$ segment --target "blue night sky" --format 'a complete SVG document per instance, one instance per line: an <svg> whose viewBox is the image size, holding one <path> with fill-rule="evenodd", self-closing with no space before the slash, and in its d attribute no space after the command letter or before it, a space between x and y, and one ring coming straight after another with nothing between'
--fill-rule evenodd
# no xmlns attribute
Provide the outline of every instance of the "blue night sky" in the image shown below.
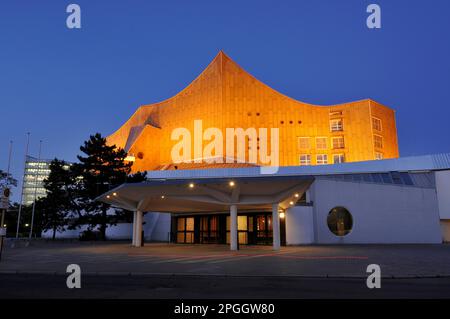
<svg viewBox="0 0 450 319"><path fill-rule="evenodd" d="M16 178L21 179L26 133L31 132L31 153L37 155L39 139L43 140L43 157L74 161L82 142L97 131L107 136L119 127L140 105L159 101L174 95L194 79L221 49L257 78L281 92L298 100L316 104L333 104L366 98L372 98L396 110L400 152L404 156L450 151L450 108L450 0L421 1L399 0L291 1L239 0L119 1L81 0L61 1L1 0L0 5L0 101L1 116L0 137L0 168L6 170L8 143L14 141L12 172ZM366 26L366 6L371 3L380 4L382 11L382 30L369 30ZM71 30L66 27L66 6L71 3L80 4L82 12L82 30Z"/></svg>

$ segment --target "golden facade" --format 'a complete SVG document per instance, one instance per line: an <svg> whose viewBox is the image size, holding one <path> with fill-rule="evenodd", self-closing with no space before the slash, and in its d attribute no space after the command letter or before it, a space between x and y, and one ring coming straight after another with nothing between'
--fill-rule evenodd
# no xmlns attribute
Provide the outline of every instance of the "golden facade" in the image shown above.
<svg viewBox="0 0 450 319"><path fill-rule="evenodd" d="M171 134L174 129L184 127L193 132L194 120L203 120L203 128L216 127L225 132L227 128L279 128L279 165L306 165L329 164L391 158L399 157L395 118L395 111L370 99L328 106L317 106L292 99L276 91L258 80L241 68L224 53L220 52L203 72L190 84L176 95L164 101L139 107L127 122L114 133L107 138L109 144L124 148L134 158L133 171L161 169L172 164L171 149L178 142L171 140Z"/></svg>

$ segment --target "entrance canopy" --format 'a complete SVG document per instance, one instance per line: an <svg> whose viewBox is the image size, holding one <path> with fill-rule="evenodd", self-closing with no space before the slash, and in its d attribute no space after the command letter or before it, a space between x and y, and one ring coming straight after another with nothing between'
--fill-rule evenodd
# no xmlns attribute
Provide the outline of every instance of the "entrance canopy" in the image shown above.
<svg viewBox="0 0 450 319"><path fill-rule="evenodd" d="M295 203L309 187L315 178L321 178L325 176L338 176L344 174L358 174L423 171L448 169L450 165L450 154L429 155L385 160L325 165L280 167L278 173L271 175L262 175L259 167L220 169L174 170L147 171L149 179L142 183L126 183L96 198L114 206L134 211L146 211L180 213L188 213L223 212L228 211L230 206L236 205L240 210L270 210L271 205L278 203L281 209L285 209Z"/></svg>
<svg viewBox="0 0 450 319"><path fill-rule="evenodd" d="M295 204L315 179L311 176L268 176L266 177L207 178L159 179L153 179L140 183L126 183L100 196L97 200L110 204L116 207L134 211L145 211L176 213L228 212L231 205L236 205L240 211L247 210L271 210L272 204L278 204L281 209L285 209Z"/></svg>

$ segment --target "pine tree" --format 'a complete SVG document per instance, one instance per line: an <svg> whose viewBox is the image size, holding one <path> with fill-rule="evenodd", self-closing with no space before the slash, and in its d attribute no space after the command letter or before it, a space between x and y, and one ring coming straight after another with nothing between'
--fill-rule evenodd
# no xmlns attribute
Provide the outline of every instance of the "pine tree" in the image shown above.
<svg viewBox="0 0 450 319"><path fill-rule="evenodd" d="M50 175L44 180L43 184L47 194L46 196L36 201L36 210L40 213L37 217L39 218L39 223L43 231L52 230L53 234L51 238L55 239L57 231L63 231L68 227L69 218L74 211L79 211L74 196L75 179L68 164L55 158L50 164Z"/></svg>
<svg viewBox="0 0 450 319"><path fill-rule="evenodd" d="M90 230L94 229L98 227L102 239L106 240L106 228L110 225L115 225L119 217L124 214L123 210L114 209L114 214L107 215L111 205L94 200L100 195L121 184L126 182L131 170L132 163L124 161L128 154L122 149L114 146L107 145L106 140L98 133L89 138L80 149L86 156L78 156L79 163L74 164L72 167L73 172L78 178L78 203L84 212L81 217L77 220L78 225L88 224ZM130 177L134 181L141 181L145 178L145 174L137 174Z"/></svg>

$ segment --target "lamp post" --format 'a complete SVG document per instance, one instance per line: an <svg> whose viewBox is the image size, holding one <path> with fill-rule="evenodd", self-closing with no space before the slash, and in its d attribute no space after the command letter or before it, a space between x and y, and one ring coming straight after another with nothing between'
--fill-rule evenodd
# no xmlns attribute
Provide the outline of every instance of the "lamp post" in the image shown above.
<svg viewBox="0 0 450 319"><path fill-rule="evenodd" d="M42 144L42 140L40 140L39 149L38 161L38 165L35 177L34 186L35 186L34 193L34 199L32 209L31 223L29 235L29 238L31 241L33 229L34 223L35 209L37 193L37 188L38 178L40 170L41 164L41 154Z"/></svg>
<svg viewBox="0 0 450 319"><path fill-rule="evenodd" d="M27 136L27 141L25 153L24 170L24 172L22 182L22 187L20 199L18 215L17 224L16 235L16 239L18 238L19 234L20 220L22 207L23 197L23 186L25 178L26 166L27 159L28 155L29 144L30 138L30 134L28 131Z"/></svg>

